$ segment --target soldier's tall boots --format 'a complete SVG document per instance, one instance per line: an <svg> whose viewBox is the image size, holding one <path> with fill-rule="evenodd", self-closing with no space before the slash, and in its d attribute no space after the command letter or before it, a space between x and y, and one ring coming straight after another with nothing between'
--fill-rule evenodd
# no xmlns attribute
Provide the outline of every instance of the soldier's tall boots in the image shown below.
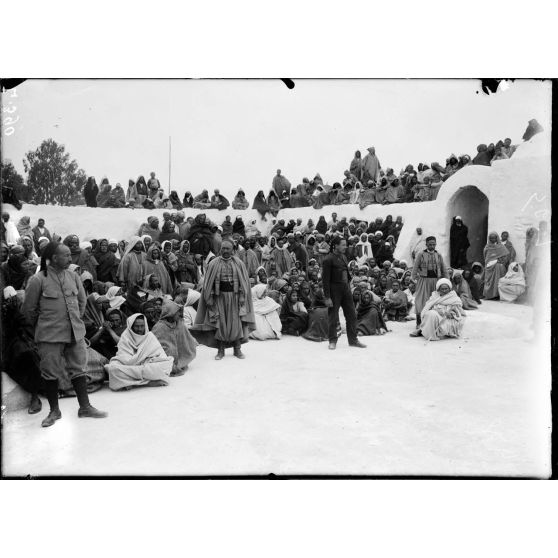
<svg viewBox="0 0 558 558"><path fill-rule="evenodd" d="M58 380L45 380L45 390L47 399L49 403L49 413L45 419L41 422L42 427L49 427L53 425L55 421L60 419L62 415L59 408L58 397Z"/></svg>
<svg viewBox="0 0 558 558"><path fill-rule="evenodd" d="M87 379L85 375L83 375L72 379L72 383L78 399L79 404L78 417L83 418L105 418L109 414L93 407L90 403L87 391Z"/></svg>

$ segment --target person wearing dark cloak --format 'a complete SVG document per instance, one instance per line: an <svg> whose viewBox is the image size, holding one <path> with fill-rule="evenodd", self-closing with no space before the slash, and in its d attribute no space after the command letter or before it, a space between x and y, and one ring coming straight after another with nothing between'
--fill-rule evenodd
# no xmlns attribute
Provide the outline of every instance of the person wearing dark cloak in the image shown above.
<svg viewBox="0 0 558 558"><path fill-rule="evenodd" d="M145 235L149 235L153 241L159 241L159 239L161 232L159 228L159 219L155 216L149 216L147 219L147 223L142 223L138 231L138 236L142 237Z"/></svg>
<svg viewBox="0 0 558 558"><path fill-rule="evenodd" d="M281 306L280 317L282 325L282 334L289 335L299 336L307 330L309 320L308 313L303 303L298 300L298 295L296 290L292 289L287 295Z"/></svg>
<svg viewBox="0 0 558 558"><path fill-rule="evenodd" d="M211 204L211 209L223 210L227 209L230 205L230 204L227 198L221 194L219 189L214 189L214 195L210 198Z"/></svg>
<svg viewBox="0 0 558 558"><path fill-rule="evenodd" d="M148 196L148 187L145 179L143 175L140 175L135 183L137 195L138 195L137 201L137 205L142 206Z"/></svg>
<svg viewBox="0 0 558 558"><path fill-rule="evenodd" d="M477 154L472 161L472 165L479 165L490 166L491 160L491 156L486 145L487 144L480 144L477 148Z"/></svg>
<svg viewBox="0 0 558 558"><path fill-rule="evenodd" d="M282 205L280 200L275 191L271 190L267 198L266 203L269 209L269 211L273 217L277 217L278 213L282 209Z"/></svg>
<svg viewBox="0 0 558 558"><path fill-rule="evenodd" d="M264 221L267 221L266 215L270 210L265 198L264 191L260 190L255 197L252 207L252 209L256 210L261 216Z"/></svg>
<svg viewBox="0 0 558 558"><path fill-rule="evenodd" d="M242 216L238 215L235 220L232 227L232 232L233 234L237 234L244 237L245 235L245 225L243 221Z"/></svg>
<svg viewBox="0 0 558 558"><path fill-rule="evenodd" d="M106 282L109 281L113 283L117 283L117 273L119 262L114 253L108 249L109 244L107 239L101 238L98 243L94 255L98 264L96 270L98 281Z"/></svg>
<svg viewBox="0 0 558 558"><path fill-rule="evenodd" d="M139 207L139 199L137 189L135 183L133 179L129 179L128 187L125 198L126 205L129 207Z"/></svg>
<svg viewBox="0 0 558 558"><path fill-rule="evenodd" d="M381 262L389 261L393 261L393 248L390 242L386 242L388 241L382 243L378 249L376 254L374 254L374 257Z"/></svg>
<svg viewBox="0 0 558 558"><path fill-rule="evenodd" d="M194 197L194 203L193 207L199 209L208 209L211 207L211 203L207 188L205 189L200 194Z"/></svg>
<svg viewBox="0 0 558 558"><path fill-rule="evenodd" d="M368 153L363 160L363 172L362 179L367 182L371 179L374 183L378 181L381 167L380 163L376 155L374 146L367 149Z"/></svg>
<svg viewBox="0 0 558 558"><path fill-rule="evenodd" d="M194 199L190 191L187 191L184 196L182 203L183 207L186 208L192 208L194 204Z"/></svg>
<svg viewBox="0 0 558 558"><path fill-rule="evenodd" d="M403 226L403 223L402 216L397 216L392 228L392 232L391 233L394 237L395 241L397 242Z"/></svg>
<svg viewBox="0 0 558 558"><path fill-rule="evenodd" d="M158 241L162 245L165 241L169 241L176 240L180 241L180 237L176 230L176 225L170 220L166 220L163 224L161 232L159 236Z"/></svg>
<svg viewBox="0 0 558 558"><path fill-rule="evenodd" d="M471 292L471 298L478 304L482 303L481 299L482 293L482 286L474 275L474 274L470 266L464 268L462 275L462 279L468 283L470 294Z"/></svg>
<svg viewBox="0 0 558 558"><path fill-rule="evenodd" d="M355 176L359 181L362 180L363 172L363 160L361 157L361 152L357 150L352 161L351 162L349 170L351 174Z"/></svg>
<svg viewBox="0 0 558 558"><path fill-rule="evenodd" d="M383 302L386 310L386 319L397 321L404 321L408 313L407 305L408 303L407 297L401 289L399 280L395 279L391 281L391 288L385 293Z"/></svg>
<svg viewBox="0 0 558 558"><path fill-rule="evenodd" d="M44 389L44 381L42 380L39 366L40 360L34 341L34 332L27 322L23 313L21 300L16 294L15 289L7 287L0 293L2 300L2 349L0 353L2 360L2 369L18 384L31 395L28 411L29 414L36 414L42 410L42 403L38 393Z"/></svg>
<svg viewBox="0 0 558 558"><path fill-rule="evenodd" d="M297 235L290 233L287 237L288 245L287 247L292 256L295 261L299 261L301 264L301 268L304 272L307 267L308 257L308 253L305 246L300 242L300 237L298 232Z"/></svg>
<svg viewBox="0 0 558 558"><path fill-rule="evenodd" d="M320 234L324 235L327 231L328 226L324 216L320 214L320 216L317 223L316 224L316 229Z"/></svg>
<svg viewBox="0 0 558 558"><path fill-rule="evenodd" d="M183 307L171 300L167 300L163 302L161 315L159 320L151 330L163 348L167 356L171 356L174 360L172 370L169 376L181 376L186 372L190 363L196 356L196 341L189 332L183 318Z"/></svg>
<svg viewBox="0 0 558 558"><path fill-rule="evenodd" d="M19 246L14 246L7 260L0 265L0 286L3 288L10 286L17 290L24 290L31 275L27 259L25 256L23 247Z"/></svg>
<svg viewBox="0 0 558 558"><path fill-rule="evenodd" d="M177 264L176 277L177 283L192 283L193 285L197 285L199 281L196 262L193 254L190 253L190 244L187 240L181 242L179 250L176 255L177 257Z"/></svg>
<svg viewBox="0 0 558 558"><path fill-rule="evenodd" d="M243 189L239 189L237 193L232 202L232 208L236 210L244 210L249 208L249 203L245 196Z"/></svg>
<svg viewBox="0 0 558 558"><path fill-rule="evenodd" d="M495 299L499 299L498 283L500 279L505 276L510 260L509 250L501 243L499 236L496 232L491 232L488 236L488 241L483 252L485 264L483 295L486 300Z"/></svg>
<svg viewBox="0 0 558 558"><path fill-rule="evenodd" d="M272 183L272 188L276 194L278 199L282 195L283 191L289 191L291 187L291 183L286 177L281 174L281 170L277 168L276 176L274 176Z"/></svg>
<svg viewBox="0 0 558 558"><path fill-rule="evenodd" d="M97 185L94 177L90 176L87 180L87 182L84 188L84 196L87 207L97 207L97 197L99 192L99 188Z"/></svg>
<svg viewBox="0 0 558 558"><path fill-rule="evenodd" d="M229 237L232 235L233 231L233 223L232 223L230 215L227 215L225 219L222 223L221 225L222 231L222 237L224 238Z"/></svg>
<svg viewBox="0 0 558 558"><path fill-rule="evenodd" d="M112 187L109 183L108 178L103 178L99 187L100 191L97 198L97 203L98 207L104 207L104 204L108 201L112 188Z"/></svg>
<svg viewBox="0 0 558 558"><path fill-rule="evenodd" d="M455 269L462 269L468 264L467 255L467 251L470 246L470 243L468 237L468 227L463 222L461 216L454 216L450 230L450 266Z"/></svg>
<svg viewBox="0 0 558 558"><path fill-rule="evenodd" d="M64 244L70 248L71 256L71 262L79 267L83 270L89 271L93 277L93 281L97 280L96 269L98 263L94 256L87 250L80 247L79 238L75 235L68 235L63 241Z"/></svg>
<svg viewBox="0 0 558 558"><path fill-rule="evenodd" d="M169 200L175 210L179 210L183 209L183 205L180 200L180 199L176 190L172 190L169 196Z"/></svg>
<svg viewBox="0 0 558 558"><path fill-rule="evenodd" d="M394 224L392 215L387 215L380 228L380 230L383 234L383 238L387 238L389 235L393 234L393 230Z"/></svg>
<svg viewBox="0 0 558 558"><path fill-rule="evenodd" d="M325 298L323 289L319 288L314 291L314 299L308 310L308 328L302 335L302 337L308 340L319 342L328 341L329 337L328 327L328 309L325 303Z"/></svg>
<svg viewBox="0 0 558 558"><path fill-rule="evenodd" d="M501 233L501 240L503 245L507 248L510 255L510 262L514 262L518 260L516 260L517 255L516 251L512 243L509 239L509 234L506 230Z"/></svg>
<svg viewBox="0 0 558 558"><path fill-rule="evenodd" d="M361 294L359 302L356 309L357 325L357 336L384 335L387 331L387 327L382 315L382 309L381 298L369 290L364 290Z"/></svg>
<svg viewBox="0 0 558 558"><path fill-rule="evenodd" d="M145 301L141 303L140 307L140 311L145 317L147 321L149 330L152 330L158 321L159 318L157 310L157 299L151 299Z"/></svg>
<svg viewBox="0 0 558 558"><path fill-rule="evenodd" d="M114 197L113 198L115 203L113 203L113 207L124 207L126 203L126 198L125 193L120 183L117 183L114 189L111 193Z"/></svg>
<svg viewBox="0 0 558 558"><path fill-rule="evenodd" d="M146 255L144 245L139 236L133 236L130 241L120 262L117 271L117 275L120 285L125 285L128 292L130 292L134 286L141 285L145 274L145 265Z"/></svg>
<svg viewBox="0 0 558 558"><path fill-rule="evenodd" d="M235 254L243 263L247 271L249 279L255 279L257 270L259 266L259 263L256 254L251 247L251 243L249 239L245 239L243 243L244 250L240 251Z"/></svg>
<svg viewBox="0 0 558 558"><path fill-rule="evenodd" d="M199 342L208 346L219 348L215 360L221 360L224 356L226 347L234 346L234 355L238 358L245 358L241 350L241 344L248 341L249 332L255 329L255 321L251 291L247 270L242 262L233 255L234 246L232 241L225 239L221 247L221 254L210 261L205 272L202 292L194 325L190 331Z"/></svg>
<svg viewBox="0 0 558 558"><path fill-rule="evenodd" d="M205 213L200 213L194 218L194 223L186 235L186 240L188 240L190 244L190 251L194 254L199 254L205 259L212 250L213 242L213 233L211 229L211 224L207 219Z"/></svg>
<svg viewBox="0 0 558 558"><path fill-rule="evenodd" d="M101 311L97 309L100 317L100 326L97 319L94 324L85 318L92 316L93 312L92 308L88 308L90 304L95 304L95 302L91 302L91 294L87 301L86 311L84 315L84 322L86 326L86 335L92 348L100 354L109 360L117 354L117 346L121 335L126 328L126 319L123 313L118 309L110 308L106 311L104 319Z"/></svg>
<svg viewBox="0 0 558 558"><path fill-rule="evenodd" d="M165 294L171 294L173 289L172 286L172 282L169 274L165 266L161 256L161 250L158 245L152 244L148 249L144 265L145 270L144 274L144 278L151 274L155 274L158 278L160 283L162 292Z"/></svg>
<svg viewBox="0 0 558 558"><path fill-rule="evenodd" d="M287 209L291 207L290 202L290 198L289 194L285 189L279 197L279 201L281 206L281 209Z"/></svg>

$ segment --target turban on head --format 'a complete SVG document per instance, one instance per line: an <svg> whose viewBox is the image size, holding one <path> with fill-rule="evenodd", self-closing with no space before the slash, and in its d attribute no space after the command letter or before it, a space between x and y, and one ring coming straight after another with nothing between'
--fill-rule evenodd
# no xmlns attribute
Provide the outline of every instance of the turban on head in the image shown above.
<svg viewBox="0 0 558 558"><path fill-rule="evenodd" d="M452 288L452 284L450 280L446 278L442 278L438 280L436 284L436 290L438 290L442 285L446 285L451 288Z"/></svg>

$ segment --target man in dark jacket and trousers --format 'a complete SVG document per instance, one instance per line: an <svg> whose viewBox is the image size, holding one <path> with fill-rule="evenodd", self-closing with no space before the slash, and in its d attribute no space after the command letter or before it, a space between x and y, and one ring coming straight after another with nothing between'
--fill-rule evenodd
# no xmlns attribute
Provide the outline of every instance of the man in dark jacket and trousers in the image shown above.
<svg viewBox="0 0 558 558"><path fill-rule="evenodd" d="M346 322L346 328L349 346L361 348L367 347L357 339L356 313L352 296L349 285L350 277L346 256L344 254L347 248L347 242L343 237L337 236L332 239L332 252L324 258L322 277L324 293L326 298L325 303L328 308L328 322L329 350L335 350L337 341L337 326L340 306L342 308Z"/></svg>

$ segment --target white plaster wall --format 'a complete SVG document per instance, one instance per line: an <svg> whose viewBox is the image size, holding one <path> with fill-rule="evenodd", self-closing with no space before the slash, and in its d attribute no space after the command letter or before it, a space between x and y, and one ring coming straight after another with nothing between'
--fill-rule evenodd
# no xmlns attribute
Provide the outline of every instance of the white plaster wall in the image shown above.
<svg viewBox="0 0 558 558"><path fill-rule="evenodd" d="M395 255L400 258L410 259L410 242L416 227L421 225L426 236L432 234L437 237L438 247L446 262L449 262L449 230L453 215L451 201L460 188L468 186L475 186L489 198L488 231L500 232L507 230L517 252L518 261L523 262L525 257L525 231L532 226L538 227L540 220L548 220L550 228L551 204L551 163L550 132L543 132L533 137L529 142L519 145L513 157L508 160L495 161L492 166L468 166L459 171L444 183L435 201L418 204L410 204L416 209L401 233Z"/></svg>

